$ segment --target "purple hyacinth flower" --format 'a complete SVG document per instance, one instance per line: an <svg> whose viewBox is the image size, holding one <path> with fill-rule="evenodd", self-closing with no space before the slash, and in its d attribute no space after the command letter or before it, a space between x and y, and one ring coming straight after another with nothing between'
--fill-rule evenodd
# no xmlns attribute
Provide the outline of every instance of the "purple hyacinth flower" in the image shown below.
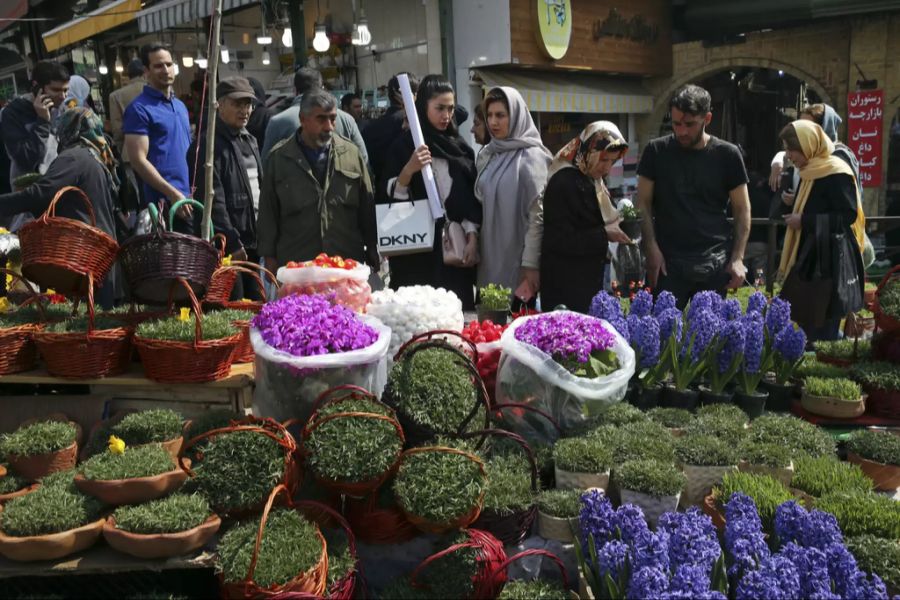
<svg viewBox="0 0 900 600"><path fill-rule="evenodd" d="M647 291L642 289L637 292L631 301L629 315L634 315L638 317L642 317L650 315L653 309L653 296Z"/></svg>
<svg viewBox="0 0 900 600"><path fill-rule="evenodd" d="M662 291L657 295L653 309L653 315L658 318L664 311L672 309L677 309L677 304L675 296L670 291Z"/></svg>
<svg viewBox="0 0 900 600"><path fill-rule="evenodd" d="M747 311L747 315L752 313L761 315L764 313L767 302L766 296L761 291L756 291L749 297Z"/></svg>
<svg viewBox="0 0 900 600"><path fill-rule="evenodd" d="M779 297L775 297L765 310L765 322L767 334L773 338L790 324L791 310L791 306L789 302Z"/></svg>
<svg viewBox="0 0 900 600"><path fill-rule="evenodd" d="M727 371L735 357L742 356L746 340L745 328L742 322L738 320L733 320L725 323L720 333L720 337L722 341L722 345L717 358L717 364L719 373L724 373Z"/></svg>
<svg viewBox="0 0 900 600"><path fill-rule="evenodd" d="M592 301L588 313L591 316L612 322L623 315L619 299L611 295L603 289L595 295Z"/></svg>
<svg viewBox="0 0 900 600"><path fill-rule="evenodd" d="M792 363L800 359L804 354L806 343L806 335L802 328L787 325L776 336L773 346L775 350L782 358L786 362Z"/></svg>
<svg viewBox="0 0 900 600"><path fill-rule="evenodd" d="M640 357L640 368L650 368L654 366L658 363L661 350L660 345L660 327L656 318L652 316L645 316L638 319L636 324L631 328L631 343Z"/></svg>
<svg viewBox="0 0 900 600"><path fill-rule="evenodd" d="M759 372L761 365L762 357L764 346L764 325L762 317L757 313L749 313L742 319L745 332L744 361L744 371L750 374L754 374Z"/></svg>

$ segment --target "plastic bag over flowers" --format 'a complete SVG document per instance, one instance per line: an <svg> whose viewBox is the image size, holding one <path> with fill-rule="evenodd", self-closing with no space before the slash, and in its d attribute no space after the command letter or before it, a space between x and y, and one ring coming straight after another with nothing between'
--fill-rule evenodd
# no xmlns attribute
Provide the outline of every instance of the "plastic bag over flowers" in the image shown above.
<svg viewBox="0 0 900 600"><path fill-rule="evenodd" d="M607 321L568 311L556 311L549 313L519 318L501 336L502 353L498 370L496 393L498 402L528 404L549 414L556 420L564 432L572 429L608 405L623 400L628 383L635 370L635 354L629 344ZM543 351L516 338L516 331L533 319L545 318L549 315L569 316L597 321L613 336L611 349L618 358L619 368L608 375L592 379L576 376ZM527 438L553 442L557 434L542 418L531 413L510 410L505 412L508 422L514 430Z"/></svg>
<svg viewBox="0 0 900 600"><path fill-rule="evenodd" d="M359 385L380 397L387 380L387 355L391 337L391 330L376 318L366 315L358 315L359 319L377 331L377 338L370 346L346 352L300 357L276 349L265 342L257 328L251 328L250 337L256 356L255 363L256 385L254 396L254 413L259 416L270 417L280 421L295 418L305 422L310 415L316 398L324 391L337 385L350 384Z"/></svg>

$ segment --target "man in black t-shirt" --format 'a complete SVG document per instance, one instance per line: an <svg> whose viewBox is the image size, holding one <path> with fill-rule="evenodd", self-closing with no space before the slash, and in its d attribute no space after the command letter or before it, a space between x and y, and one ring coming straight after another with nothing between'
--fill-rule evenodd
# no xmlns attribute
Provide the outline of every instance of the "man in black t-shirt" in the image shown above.
<svg viewBox="0 0 900 600"><path fill-rule="evenodd" d="M642 230L648 280L656 292L668 290L676 296L679 307L683 307L694 293L704 290L716 290L722 293L728 288L736 288L744 284L746 272L743 259L750 228L750 204L747 186L748 178L740 152L736 146L706 133L705 128L711 121L711 98L707 91L695 85L688 85L678 90L669 103L674 134L653 140L643 151L638 168L638 206L644 215ZM727 219L729 201L734 219L733 233Z"/></svg>

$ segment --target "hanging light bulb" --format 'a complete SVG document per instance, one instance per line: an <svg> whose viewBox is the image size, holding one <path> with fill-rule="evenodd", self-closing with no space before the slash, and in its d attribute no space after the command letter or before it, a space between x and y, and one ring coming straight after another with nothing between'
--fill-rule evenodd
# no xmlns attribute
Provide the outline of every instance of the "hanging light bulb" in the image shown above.
<svg viewBox="0 0 900 600"><path fill-rule="evenodd" d="M98 70L101 75L105 75L108 74L109 70L107 66L104 61L101 61Z"/></svg>
<svg viewBox="0 0 900 600"><path fill-rule="evenodd" d="M259 45L266 46L272 44L272 38L266 30L264 26L261 34L256 37L256 41Z"/></svg>
<svg viewBox="0 0 900 600"><path fill-rule="evenodd" d="M176 62L174 65L174 72L175 76L178 76L180 73L180 69L178 64Z"/></svg>
<svg viewBox="0 0 900 600"><path fill-rule="evenodd" d="M227 65L230 61L230 55L229 50L225 45L221 46L221 62Z"/></svg>
<svg viewBox="0 0 900 600"><path fill-rule="evenodd" d="M263 65L270 65L271 60L269 52L267 48L268 47L264 47L262 54L262 56L261 61Z"/></svg>
<svg viewBox="0 0 900 600"><path fill-rule="evenodd" d="M117 57L115 61L114 67L116 72L120 73L124 72L124 68L122 63L120 59Z"/></svg>
<svg viewBox="0 0 900 600"><path fill-rule="evenodd" d="M361 45L358 26L355 22L352 29L351 37L351 41L352 45L357 46Z"/></svg>
<svg viewBox="0 0 900 600"><path fill-rule="evenodd" d="M194 58L189 54L185 53L182 58L182 63L185 68L190 68L193 66L194 62Z"/></svg>
<svg viewBox="0 0 900 600"><path fill-rule="evenodd" d="M198 49L197 55L194 61L198 67L198 68L203 69L207 69L207 59L203 56L202 52Z"/></svg>
<svg viewBox="0 0 900 600"><path fill-rule="evenodd" d="M283 46L287 48L293 46L292 30L290 26L286 26L283 33L282 38L282 42Z"/></svg>
<svg viewBox="0 0 900 600"><path fill-rule="evenodd" d="M362 46L366 46L370 44L372 39L371 31L370 33L364 11L360 10L360 19L357 27L359 42L353 41L354 44Z"/></svg>
<svg viewBox="0 0 900 600"><path fill-rule="evenodd" d="M313 48L318 52L326 52L330 46L330 41L327 35L326 26L324 24L315 26L315 35L313 41Z"/></svg>

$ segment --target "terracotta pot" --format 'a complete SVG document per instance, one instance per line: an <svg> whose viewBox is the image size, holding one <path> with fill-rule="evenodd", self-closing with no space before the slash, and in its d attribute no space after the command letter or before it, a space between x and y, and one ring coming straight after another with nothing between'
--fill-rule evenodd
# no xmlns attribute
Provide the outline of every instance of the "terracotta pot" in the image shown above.
<svg viewBox="0 0 900 600"><path fill-rule="evenodd" d="M752 464L742 459L738 464L738 471L769 476L789 487L794 474L794 467L792 462L788 467L784 468L771 467L763 465Z"/></svg>
<svg viewBox="0 0 900 600"><path fill-rule="evenodd" d="M660 516L666 512L673 512L677 510L681 492L675 495L658 497L636 491L621 488L620 492L621 500L621 504L633 504L641 508L647 521L651 526L655 526Z"/></svg>
<svg viewBox="0 0 900 600"><path fill-rule="evenodd" d="M66 448L55 452L30 456L21 456L12 454L8 455L8 463L14 472L31 481L36 481L51 473L68 470L74 468L77 458L77 443L73 443Z"/></svg>
<svg viewBox="0 0 900 600"><path fill-rule="evenodd" d="M724 514L719 508L713 495L711 494L705 497L701 507L704 513L710 517L715 527L720 531L724 530L726 524Z"/></svg>
<svg viewBox="0 0 900 600"><path fill-rule="evenodd" d="M538 510L538 535L544 539L555 540L565 543L573 543L574 538L573 527L577 530L579 521L578 517L566 518L561 518L550 515Z"/></svg>
<svg viewBox="0 0 900 600"><path fill-rule="evenodd" d="M18 497L26 495L35 491L40 487L40 483L34 483L14 492L6 494L0 494L0 505L8 501Z"/></svg>
<svg viewBox="0 0 900 600"><path fill-rule="evenodd" d="M106 504L114 506L132 504L139 504L165 496L181 487L188 477L187 472L174 465L173 470L154 476L117 480L90 480L85 478L83 474L79 473L75 475L74 482L77 488L84 493L94 497ZM185 459L185 463L189 466L189 459Z"/></svg>
<svg viewBox="0 0 900 600"><path fill-rule="evenodd" d="M609 483L610 471L608 470L602 473L594 473L574 472L568 471L555 467L556 489L570 489L575 490L596 488L604 490L608 489Z"/></svg>
<svg viewBox="0 0 900 600"><path fill-rule="evenodd" d="M116 528L114 516L110 516L102 528L103 537L111 547L119 551L139 558L152 559L178 556L190 553L204 546L221 526L221 519L216 515L211 515L204 523L191 529L176 533L154 534L135 534Z"/></svg>
<svg viewBox="0 0 900 600"><path fill-rule="evenodd" d="M685 465L682 467L687 480L686 485L681 498L683 506L699 505L703 503L704 499L711 491L714 486L721 484L724 475L737 469L737 466L707 466Z"/></svg>
<svg viewBox="0 0 900 600"><path fill-rule="evenodd" d="M864 473L867 476L872 480L875 488L882 491L896 491L900 484L900 466L880 463L866 459L854 453L848 453L848 462L858 465Z"/></svg>
<svg viewBox="0 0 900 600"><path fill-rule="evenodd" d="M177 463L178 456L180 452L184 439L182 435L178 437L167 441L162 442L158 442L169 454Z"/></svg>
<svg viewBox="0 0 900 600"><path fill-rule="evenodd" d="M20 561L39 561L54 560L90 548L99 538L106 519L101 519L78 528L53 534L23 537L13 537L0 532L0 553L9 560Z"/></svg>

